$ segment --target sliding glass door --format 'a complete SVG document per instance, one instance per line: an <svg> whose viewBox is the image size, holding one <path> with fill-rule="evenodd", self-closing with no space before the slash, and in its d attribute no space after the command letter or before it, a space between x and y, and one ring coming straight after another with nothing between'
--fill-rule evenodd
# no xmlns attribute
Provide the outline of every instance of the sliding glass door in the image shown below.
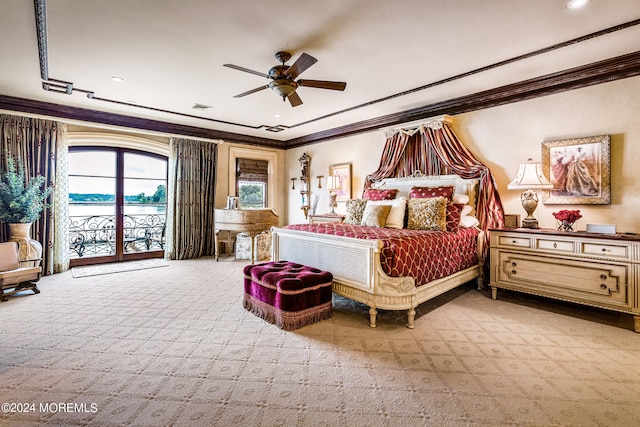
<svg viewBox="0 0 640 427"><path fill-rule="evenodd" d="M72 266L164 256L166 209L167 157L142 152L119 148L72 147L69 154L70 249Z"/></svg>

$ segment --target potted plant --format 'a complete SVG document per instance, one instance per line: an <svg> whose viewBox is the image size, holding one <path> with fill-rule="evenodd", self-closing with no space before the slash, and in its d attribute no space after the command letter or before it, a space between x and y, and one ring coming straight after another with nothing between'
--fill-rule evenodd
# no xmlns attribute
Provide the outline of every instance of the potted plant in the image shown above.
<svg viewBox="0 0 640 427"><path fill-rule="evenodd" d="M25 168L21 161L7 155L7 171L0 171L0 222L9 224L10 240L21 242L21 259L33 259L35 254L30 252L41 245L30 239L30 229L33 222L39 219L42 212L47 206L46 200L53 189L45 185L45 178L40 175L33 177L26 183Z"/></svg>

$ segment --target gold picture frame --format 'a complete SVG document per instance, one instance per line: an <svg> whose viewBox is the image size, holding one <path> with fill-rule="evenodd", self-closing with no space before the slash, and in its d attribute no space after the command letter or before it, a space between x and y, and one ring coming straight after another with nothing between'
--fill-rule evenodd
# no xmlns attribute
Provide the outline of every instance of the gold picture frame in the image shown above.
<svg viewBox="0 0 640 427"><path fill-rule="evenodd" d="M610 135L605 135L598 136L552 141L542 143L542 159L543 171L555 188L543 192L543 204L577 204L600 205L610 204Z"/></svg>
<svg viewBox="0 0 640 427"><path fill-rule="evenodd" d="M336 194L336 201L340 202L344 202L351 199L351 175L352 163L344 163L340 164L333 165L329 167L329 176L335 176L339 178L338 180L339 182L338 187L334 190Z"/></svg>

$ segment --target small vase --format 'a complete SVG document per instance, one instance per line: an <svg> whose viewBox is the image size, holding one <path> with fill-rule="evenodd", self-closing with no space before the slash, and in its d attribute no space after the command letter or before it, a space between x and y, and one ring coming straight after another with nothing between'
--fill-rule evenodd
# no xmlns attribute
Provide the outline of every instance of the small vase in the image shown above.
<svg viewBox="0 0 640 427"><path fill-rule="evenodd" d="M566 221L562 221L559 223L558 230L561 231L570 232L574 231L573 229L573 225L574 223Z"/></svg>

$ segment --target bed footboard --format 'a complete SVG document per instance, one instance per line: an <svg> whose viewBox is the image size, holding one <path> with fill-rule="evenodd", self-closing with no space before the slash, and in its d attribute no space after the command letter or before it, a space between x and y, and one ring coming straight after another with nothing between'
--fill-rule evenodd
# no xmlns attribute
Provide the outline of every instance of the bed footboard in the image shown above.
<svg viewBox="0 0 640 427"><path fill-rule="evenodd" d="M376 327L377 309L400 310L408 310L408 328L414 328L415 307L419 304L480 276L482 271L480 264L422 286L416 287L413 277L390 277L382 269L380 262L381 241L360 239L278 228L272 228L273 243L272 248L272 261L286 260L314 267L331 272L334 277L333 292L348 298L370 306L370 327Z"/></svg>

